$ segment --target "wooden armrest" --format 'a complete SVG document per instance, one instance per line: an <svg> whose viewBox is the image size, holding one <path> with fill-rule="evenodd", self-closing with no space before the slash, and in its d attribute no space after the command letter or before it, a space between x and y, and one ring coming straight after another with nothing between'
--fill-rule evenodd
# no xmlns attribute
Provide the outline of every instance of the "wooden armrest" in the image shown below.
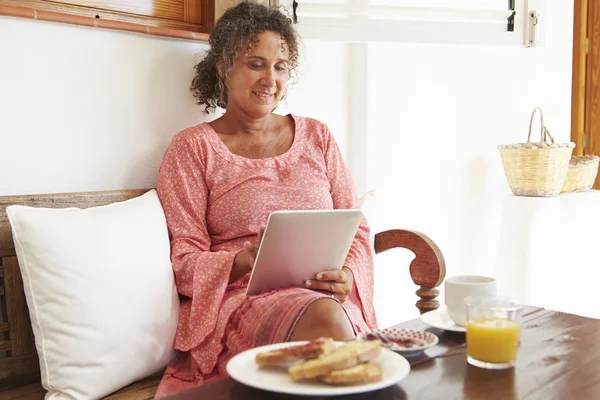
<svg viewBox="0 0 600 400"><path fill-rule="evenodd" d="M421 314L439 308L439 301L436 299L440 292L436 288L443 282L446 273L445 262L442 254L438 246L427 236L419 232L407 230L389 230L375 234L375 247L376 255L393 248L405 248L411 251L415 254L415 258L410 265L410 274L413 281L420 288L415 292L419 298L416 305Z"/></svg>

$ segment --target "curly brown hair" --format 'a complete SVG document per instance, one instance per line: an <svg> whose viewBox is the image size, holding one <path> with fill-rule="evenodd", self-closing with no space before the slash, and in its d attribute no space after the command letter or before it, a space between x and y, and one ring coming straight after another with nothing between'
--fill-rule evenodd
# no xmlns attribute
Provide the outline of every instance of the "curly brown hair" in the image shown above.
<svg viewBox="0 0 600 400"><path fill-rule="evenodd" d="M209 43L210 47L205 56L195 67L196 75L193 79L190 89L196 99L196 104L205 106L205 113L215 111L216 107L226 108L227 102L227 88L224 81L245 43L252 43L255 37L262 32L269 31L279 33L288 46L290 67L289 72L292 77L298 65L299 52L298 50L299 40L293 27L291 19L278 10L272 9L262 5L248 2L243 2L227 10L217 22L210 34ZM218 73L219 69L225 73L220 77Z"/></svg>

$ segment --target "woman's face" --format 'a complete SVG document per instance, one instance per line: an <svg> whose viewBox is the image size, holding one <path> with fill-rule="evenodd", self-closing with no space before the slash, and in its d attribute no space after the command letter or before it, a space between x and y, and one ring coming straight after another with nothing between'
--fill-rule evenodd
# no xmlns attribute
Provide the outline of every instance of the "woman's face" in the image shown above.
<svg viewBox="0 0 600 400"><path fill-rule="evenodd" d="M227 110L238 109L252 117L258 118L269 114L274 110L284 94L289 76L289 53L287 45L278 32L266 31L257 35L255 40L243 47L228 75L226 82L228 93L228 99Z"/></svg>

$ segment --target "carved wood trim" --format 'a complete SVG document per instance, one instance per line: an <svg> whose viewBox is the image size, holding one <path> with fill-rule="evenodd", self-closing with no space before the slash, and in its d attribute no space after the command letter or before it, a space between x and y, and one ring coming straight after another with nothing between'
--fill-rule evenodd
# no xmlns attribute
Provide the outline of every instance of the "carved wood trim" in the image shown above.
<svg viewBox="0 0 600 400"><path fill-rule="evenodd" d="M436 299L440 292L436 289L443 281L446 273L445 262L440 249L429 237L419 232L407 230L389 230L375 234L375 250L377 254L393 248L405 248L412 251L415 255L415 259L410 263L410 274L413 281L420 288L415 292L420 299L416 304L421 314L439 308L439 303Z"/></svg>
<svg viewBox="0 0 600 400"><path fill-rule="evenodd" d="M96 18L95 15L109 13L89 13L93 15L77 15L51 11L44 9L44 5L36 5L36 7L28 7L16 6L14 1L10 0L0 0L0 15L25 18L51 22L58 22L97 28L132 32L156 36L160 36L191 40L203 42L208 42L209 33L203 32L196 32L191 30L192 26L190 23L190 30L181 29L163 26L152 26L126 21L100 18Z"/></svg>

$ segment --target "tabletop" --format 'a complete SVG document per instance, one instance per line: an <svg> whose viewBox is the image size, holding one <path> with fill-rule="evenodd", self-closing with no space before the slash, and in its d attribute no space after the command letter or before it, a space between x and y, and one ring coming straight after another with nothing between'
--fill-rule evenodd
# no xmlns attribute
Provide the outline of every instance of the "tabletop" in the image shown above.
<svg viewBox="0 0 600 400"><path fill-rule="evenodd" d="M408 359L411 365L410 374L397 385L374 392L357 395L330 397L339 400L380 399L404 400L425 399L545 399L600 399L600 320L534 307L527 307L524 311L519 350L515 368L504 370L486 370L469 365L466 360L465 334L440 330L425 325L419 318L394 326L398 328L421 329L437 334L440 339L438 345L426 350L421 357ZM168 400L210 399L215 400L281 400L306 399L321 400L325 397L308 397L270 393L243 385L230 378L225 379L168 397Z"/></svg>

